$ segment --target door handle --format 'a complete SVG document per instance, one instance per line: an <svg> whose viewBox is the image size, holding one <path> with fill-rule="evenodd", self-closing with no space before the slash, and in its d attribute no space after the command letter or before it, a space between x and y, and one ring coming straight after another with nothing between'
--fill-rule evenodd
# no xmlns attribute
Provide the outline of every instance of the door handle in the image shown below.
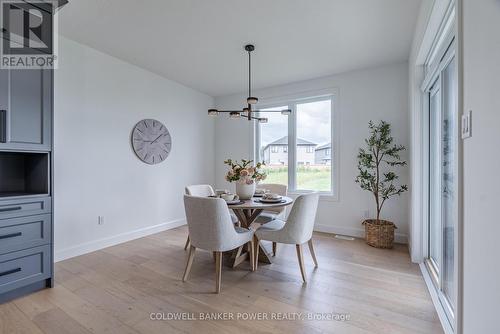
<svg viewBox="0 0 500 334"><path fill-rule="evenodd" d="M7 137L7 115L6 117L7 111L5 110L0 110L0 143L6 143Z"/></svg>

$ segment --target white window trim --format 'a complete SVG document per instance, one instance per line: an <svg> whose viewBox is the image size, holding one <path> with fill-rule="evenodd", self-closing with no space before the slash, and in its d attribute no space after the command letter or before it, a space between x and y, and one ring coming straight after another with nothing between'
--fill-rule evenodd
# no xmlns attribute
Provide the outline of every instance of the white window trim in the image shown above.
<svg viewBox="0 0 500 334"><path fill-rule="evenodd" d="M339 91L336 87L327 89L308 91L289 95L274 97L261 97L258 108L263 109L273 108L287 105L292 111L291 115L282 117L289 117L288 122L288 167L288 178L289 194L293 196L312 192L309 190L296 190L296 135L297 123L296 104L303 103L318 101L330 98L332 102L331 105L331 139L332 143L331 168L331 179L332 191L328 192L320 192L320 201L339 201L339 191L340 187L339 170L340 165L339 140ZM259 155L260 139L260 126L256 121L252 132L252 151L254 155L254 160L258 159Z"/></svg>

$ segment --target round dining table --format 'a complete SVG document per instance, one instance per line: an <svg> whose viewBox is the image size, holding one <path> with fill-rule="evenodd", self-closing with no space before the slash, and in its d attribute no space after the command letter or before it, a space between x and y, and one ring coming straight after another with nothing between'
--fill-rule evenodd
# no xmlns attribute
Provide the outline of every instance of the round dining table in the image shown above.
<svg viewBox="0 0 500 334"><path fill-rule="evenodd" d="M239 203L235 204L228 204L228 208L234 212L238 219L242 228L250 229L252 224L264 210L272 208L274 209L279 208L284 208L292 204L294 200L290 197L282 196L281 201L276 203L262 203L260 197L254 197L248 200L243 200ZM241 246L236 252L232 266L235 267L244 261L249 257L249 252L245 250L245 246ZM260 242L259 257L259 262L268 263L272 263L271 256L262 244Z"/></svg>

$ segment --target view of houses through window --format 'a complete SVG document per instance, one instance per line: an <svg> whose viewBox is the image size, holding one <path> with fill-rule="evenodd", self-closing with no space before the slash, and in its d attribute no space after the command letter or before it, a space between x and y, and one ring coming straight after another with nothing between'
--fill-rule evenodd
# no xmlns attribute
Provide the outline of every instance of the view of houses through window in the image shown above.
<svg viewBox="0 0 500 334"><path fill-rule="evenodd" d="M288 117L284 116L279 113L269 113L261 112L259 116L268 118L268 123L259 123L259 132L260 136L258 136L259 157L259 161L263 161L267 164L265 168L268 176L265 182L268 183L275 183L288 185ZM281 110L290 108L287 105L274 108L264 109L265 110Z"/></svg>
<svg viewBox="0 0 500 334"><path fill-rule="evenodd" d="M260 113L262 117L268 117L268 123L259 124L257 143L259 158L265 162L268 175L266 183L274 183L287 184L290 190L311 190L327 192L332 192L332 118L332 102L330 98L316 99L303 102L295 102L287 105L266 109ZM295 161L291 161L293 155L289 155L288 145L290 141L288 132L289 122L294 123L296 148L294 157ZM296 112L296 118L289 118L277 113L266 113L265 110L280 110L290 108ZM293 166L292 170L295 180L289 180L289 166Z"/></svg>

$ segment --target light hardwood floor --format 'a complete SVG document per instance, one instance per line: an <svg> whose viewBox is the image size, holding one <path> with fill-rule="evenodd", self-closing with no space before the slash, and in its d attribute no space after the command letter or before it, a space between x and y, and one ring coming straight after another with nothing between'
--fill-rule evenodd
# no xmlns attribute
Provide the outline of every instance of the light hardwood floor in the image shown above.
<svg viewBox="0 0 500 334"><path fill-rule="evenodd" d="M392 250L374 249L364 244L362 240L349 241L334 239L332 235L315 234L314 239L319 268L315 269L308 249L304 246L304 257L309 283L303 286L294 246L279 245L273 265L261 264L256 272L250 272L248 261L234 269L224 266L222 276L222 292L218 295L214 294L215 271L212 253L200 251L196 253L189 281L182 283L182 275L188 253L183 249L187 232L186 227L181 227L57 263L55 287L0 305L0 333L52 334L65 333L297 333L442 333L438 318L417 265L410 263L406 246L398 245ZM235 317L246 312L272 317L273 312L310 314L331 313L349 314L349 321L321 320L200 320L196 321L164 320L150 320L150 313L162 313L166 315L176 311L199 319L200 314L227 312ZM263 243L269 250L272 245Z"/></svg>

